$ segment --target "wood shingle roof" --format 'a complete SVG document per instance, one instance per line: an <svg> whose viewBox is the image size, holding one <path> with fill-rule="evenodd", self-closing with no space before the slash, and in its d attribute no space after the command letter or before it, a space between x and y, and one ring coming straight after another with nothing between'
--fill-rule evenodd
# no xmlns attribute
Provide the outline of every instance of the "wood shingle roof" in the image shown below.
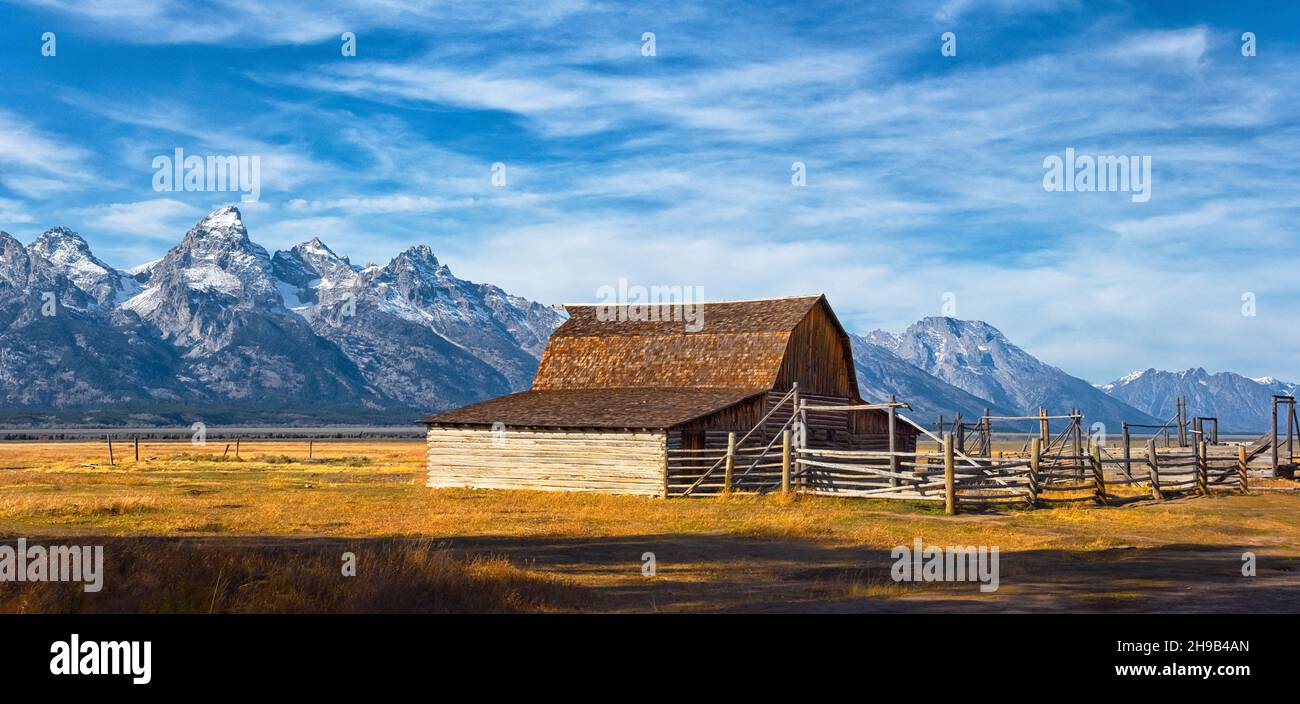
<svg viewBox="0 0 1300 704"><path fill-rule="evenodd" d="M571 317L552 335L532 386L533 390L615 388L772 388L782 361L791 331L820 299L821 295L769 300L699 304L698 312L702 313L698 331L691 332L681 306L657 306L629 311L630 307L566 306Z"/></svg>
<svg viewBox="0 0 1300 704"><path fill-rule="evenodd" d="M816 295L766 300L704 303L684 311L681 305L643 306L566 305L570 317L550 338L531 389L427 418L424 423L556 427L615 427L666 428L710 414L775 387L792 331L824 297ZM684 313L703 313L694 324Z"/></svg>

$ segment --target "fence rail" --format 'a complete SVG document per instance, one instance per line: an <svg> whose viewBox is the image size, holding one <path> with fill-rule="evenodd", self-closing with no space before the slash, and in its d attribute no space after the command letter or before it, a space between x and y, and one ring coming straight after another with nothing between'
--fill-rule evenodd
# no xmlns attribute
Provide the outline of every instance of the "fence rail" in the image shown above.
<svg viewBox="0 0 1300 704"><path fill-rule="evenodd" d="M1216 490L1248 491L1247 447L1239 446L1237 457L1209 455L1206 441L1185 451L1158 453L1154 438L1148 441L1147 453L1113 457L1094 443L1082 454L1047 453L1041 438L1033 438L1026 453L1007 453L997 457L969 457L957 451L952 434L945 433L937 450L902 452L898 451L792 448L788 427L766 444L739 444L732 433L727 450L669 449L668 496L746 491L764 493L776 490L815 495L943 502L949 514L967 507L1045 506L1079 501L1113 504L1145 499L1161 500L1182 493L1209 494Z"/></svg>

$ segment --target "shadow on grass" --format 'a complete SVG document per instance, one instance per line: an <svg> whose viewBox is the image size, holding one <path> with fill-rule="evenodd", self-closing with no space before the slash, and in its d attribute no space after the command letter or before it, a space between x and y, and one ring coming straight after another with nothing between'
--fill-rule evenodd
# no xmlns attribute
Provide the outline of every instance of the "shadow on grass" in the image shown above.
<svg viewBox="0 0 1300 704"><path fill-rule="evenodd" d="M443 541L418 538L183 537L53 538L43 544L105 545L104 591L86 594L78 584L0 584L0 612L291 612L450 613L587 611L892 612L1300 612L1300 558L1273 553L1258 553L1255 577L1242 576L1243 552L1258 552L1248 545L1175 545L1097 550L1028 550L1000 554L998 591L983 594L976 583L895 583L890 576L893 561L887 549L822 545L801 541L709 535L650 535L613 538L514 537L457 538ZM356 577L342 575L344 552L356 555ZM648 553L653 553L654 576L647 576Z"/></svg>

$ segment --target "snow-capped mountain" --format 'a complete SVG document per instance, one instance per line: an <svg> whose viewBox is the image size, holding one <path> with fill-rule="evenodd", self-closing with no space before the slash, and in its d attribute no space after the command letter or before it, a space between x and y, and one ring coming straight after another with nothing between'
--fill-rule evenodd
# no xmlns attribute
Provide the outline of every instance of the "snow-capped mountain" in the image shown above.
<svg viewBox="0 0 1300 704"><path fill-rule="evenodd" d="M386 266L356 267L316 238L274 255L250 239L238 209L225 206L198 222L162 259L121 272L98 260L81 237L63 228L50 229L28 247L0 232L0 414L12 417L89 414L98 418L182 413L195 418L229 408L256 409L305 420L409 418L525 388L530 382L546 339L562 318L548 307L506 294L494 286L459 280L423 246L401 253ZM50 316L49 293L55 293L58 305Z"/></svg>
<svg viewBox="0 0 1300 704"><path fill-rule="evenodd" d="M1003 408L945 382L862 336L850 333L855 369L860 392L864 399L873 402L884 402L892 395L913 407L907 414L911 419L930 428L941 414L947 422L951 422L958 412L966 422L978 418L987 407L993 415L1018 415L1015 409Z"/></svg>
<svg viewBox="0 0 1300 704"><path fill-rule="evenodd" d="M1082 380L1044 363L1010 342L999 330L981 321L966 321L945 317L926 317L897 335L877 330L868 335L866 339L941 380L989 403L993 408L1012 409L1020 415L1034 415L1043 405L1055 416L1079 407L1088 423L1101 422L1117 428L1122 421L1141 423L1155 422L1149 414L1105 393Z"/></svg>
<svg viewBox="0 0 1300 704"><path fill-rule="evenodd" d="M317 238L273 254L251 240L238 209L225 206L206 216L160 259L122 271L97 258L81 235L62 227L45 231L29 247L0 231L0 422L174 422L179 420L306 422L402 420L529 387L550 333L563 321L562 313L491 286L458 279L425 245L408 248L384 265L356 266ZM1147 370L1096 388L1034 358L985 322L924 318L899 334L851 335L857 380L864 398L880 401L893 394L913 407L910 417L929 426L939 414L975 419L988 407L995 415L1035 414L1040 404L1057 414L1078 406L1090 422L1155 422L1173 415L1174 397L1186 395L1192 414L1219 416L1222 431L1258 432L1267 426L1270 394L1295 394L1296 384L1197 369L1176 373Z"/></svg>
<svg viewBox="0 0 1300 704"><path fill-rule="evenodd" d="M1157 417L1167 419L1176 415L1176 398L1182 396L1186 398L1189 416L1218 417L1220 432L1262 433L1266 431L1271 421L1271 395L1295 395L1298 385L1279 381L1271 377L1250 378L1230 372L1208 373L1204 368L1193 368L1184 371L1173 372L1150 369L1135 372L1100 387L1105 392Z"/></svg>
<svg viewBox="0 0 1300 704"><path fill-rule="evenodd" d="M28 249L29 256L35 265L48 267L52 272L64 275L79 289L101 306L109 306L122 301L138 293L141 288L134 278L107 265L92 254L88 245L80 235L65 228L53 228L41 234Z"/></svg>

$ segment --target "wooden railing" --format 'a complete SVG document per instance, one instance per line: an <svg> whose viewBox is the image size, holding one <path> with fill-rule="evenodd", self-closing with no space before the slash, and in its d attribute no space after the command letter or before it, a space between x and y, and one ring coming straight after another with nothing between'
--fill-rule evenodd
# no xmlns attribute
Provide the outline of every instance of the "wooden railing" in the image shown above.
<svg viewBox="0 0 1300 704"><path fill-rule="evenodd" d="M796 418L795 411L798 393L798 384L793 384L791 388L740 440L736 440L735 433L728 433L728 449L705 468L699 467L702 471L681 491L680 496L689 496L707 482L721 466L725 468L721 483L711 488L724 492L731 492L735 487L735 465L738 459L744 459L749 454L753 454L752 460L740 476L747 477L755 470L769 467L760 464L768 455L777 439L787 434ZM706 462L712 455L717 455L718 450L699 450L677 449L668 451L668 464L671 469L674 464L674 458L678 460L677 472L668 472L668 495L673 495L674 473L679 477L692 475L688 470L697 468L680 464L684 460L699 459ZM754 449L745 447L745 443L777 413L788 402L792 410L789 417L775 434L770 442L755 454L750 451ZM755 479L764 475L760 472Z"/></svg>
<svg viewBox="0 0 1300 704"><path fill-rule="evenodd" d="M1007 453L991 458L966 456L956 451L953 436L945 432L937 450L904 452L807 448L792 447L790 428L786 427L770 443L740 445L732 434L728 450L670 450L670 497L743 491L765 493L776 490L814 495L943 502L948 513L956 513L964 508L993 508L1019 504L1034 507L1084 501L1108 505L1151 499L1160 500L1184 493L1208 494L1220 487L1244 493L1248 488L1248 451L1241 445L1236 457L1208 455L1206 442L1183 451L1157 453L1154 439L1150 440L1146 457L1115 458L1094 443L1082 455L1045 454L1040 437L1031 439L1027 453ZM1120 489L1126 486L1137 487L1138 491Z"/></svg>

